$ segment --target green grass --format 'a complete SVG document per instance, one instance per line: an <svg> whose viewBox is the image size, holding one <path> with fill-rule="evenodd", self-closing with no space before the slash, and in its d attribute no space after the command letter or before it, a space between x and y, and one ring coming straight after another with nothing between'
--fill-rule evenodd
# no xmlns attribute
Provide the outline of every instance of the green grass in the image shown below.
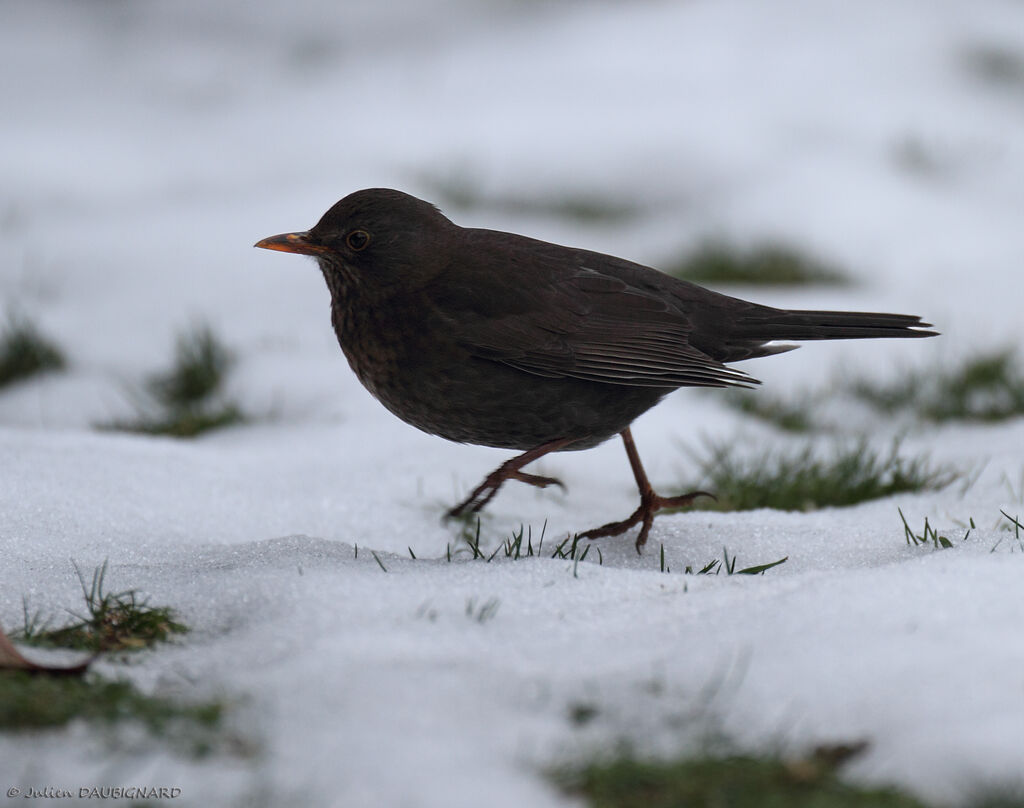
<svg viewBox="0 0 1024 808"><path fill-rule="evenodd" d="M470 553L472 559L490 562L500 556L514 561L543 555L547 522L543 524L538 536L534 537L531 525L522 525L510 536L504 539L489 553L481 545L481 520L478 514L466 514L454 519L461 524L454 551L449 543L446 552L446 558L450 562L456 557ZM549 540L546 557L570 560L577 562L585 560L593 545L599 565L603 563L603 555L597 546L581 540L578 536L567 536L560 541Z"/></svg>
<svg viewBox="0 0 1024 808"><path fill-rule="evenodd" d="M213 750L226 705L217 701L183 704L171 699L143 694L127 681L107 679L94 673L81 677L57 677L31 674L19 671L0 671L0 732L18 732L58 728L79 720L95 725L111 726L128 722L142 726L151 734L176 746L183 745L190 755L202 756Z"/></svg>
<svg viewBox="0 0 1024 808"><path fill-rule="evenodd" d="M767 243L744 249L719 240L708 240L674 265L662 267L668 273L678 278L697 283L725 285L739 284L785 286L814 285L844 285L849 283L847 276L838 269L806 254L794 247L785 244Z"/></svg>
<svg viewBox="0 0 1024 808"><path fill-rule="evenodd" d="M458 517L463 526L454 552L449 544L446 551L446 558L449 563L457 556L471 554L471 559L490 563L496 558L503 558L514 561L536 557L574 561L572 566L574 577L578 577L578 564L590 557L592 561L596 560L599 566L603 565L603 554L600 543L582 540L579 535L568 536L560 541L548 540L548 551L544 550L546 521L535 539L531 526L520 525L519 529L499 543L494 549L488 552L481 548L480 519L473 515L469 517ZM723 572L727 575L759 575L788 561L788 556L774 561L737 568L737 556L729 557L727 549L723 548L723 558L713 559L697 570L688 564L683 570L683 574L717 575ZM671 567L666 559L665 546L661 544L658 557L661 573L671 574ZM387 571L380 559L374 554L378 564ZM418 560L410 548L409 552L412 560ZM613 537L608 541L613 542L619 537ZM467 604L467 615L471 609Z"/></svg>
<svg viewBox="0 0 1024 808"><path fill-rule="evenodd" d="M768 448L756 454L740 452L733 443L707 444L705 455L697 458L703 475L698 485L685 487L711 490L718 498L717 502L703 498L693 507L727 511L773 508L778 510L803 511L832 506L847 506L900 493L942 489L960 478L961 474L950 467L932 466L926 457L907 458L899 454L899 444L894 444L888 454L879 454L862 441L848 446L836 445L830 457L822 458L815 453L812 444L790 451Z"/></svg>
<svg viewBox="0 0 1024 808"><path fill-rule="evenodd" d="M897 508L904 528L906 544L917 547L926 547L930 546L934 549L949 549L955 546L952 539L939 533L930 523L926 516L922 532L917 535L910 527L901 509ZM960 541L966 541L975 526L973 519L970 519L970 526Z"/></svg>
<svg viewBox="0 0 1024 808"><path fill-rule="evenodd" d="M1009 545L1012 553L1015 548L1024 551L1024 523L1022 523L1020 517L1011 515L1004 510L1000 510L1001 516L1005 518L1009 524L1001 525L1002 529L1008 533L1012 533L1015 544ZM1000 539L992 549L992 553L1001 546L1003 542L1003 538Z"/></svg>
<svg viewBox="0 0 1024 808"><path fill-rule="evenodd" d="M179 335L176 342L174 362L168 370L153 375L145 383L136 418L103 425L105 429L184 438L190 438L212 430L240 424L249 420L238 403L224 399L222 391L226 378L236 361L234 355L225 347L208 326L200 325Z"/></svg>
<svg viewBox="0 0 1024 808"><path fill-rule="evenodd" d="M192 438L213 430L246 423L248 418L239 407L233 404L226 404L212 407L208 412L193 410L172 411L162 416L146 416L134 421L120 421L104 426L105 429L181 438Z"/></svg>
<svg viewBox="0 0 1024 808"><path fill-rule="evenodd" d="M723 548L723 559L713 559L694 573L699 575L718 575L723 571L728 575L762 575L767 571L788 562L788 556L782 558L775 561L736 569L738 556L729 558L727 549ZM694 574L691 567L686 567L684 571L687 574Z"/></svg>
<svg viewBox="0 0 1024 808"><path fill-rule="evenodd" d="M154 732L162 732L173 720L182 719L208 727L214 726L222 719L224 706L218 702L190 705L182 705L165 698L143 695L129 681L111 680L92 673L82 677L56 677L36 675L18 671L1 671L0 676L0 729L7 731L59 727L79 718L88 722L113 723L127 719L137 720Z"/></svg>
<svg viewBox="0 0 1024 808"><path fill-rule="evenodd" d="M621 222L633 218L640 212L637 206L602 196L591 194L558 194L530 196L510 193L496 194L484 193L478 185L467 177L458 176L440 177L434 176L422 179L435 201L443 208L449 207L462 210L489 209L516 215L553 217L581 223L596 224Z"/></svg>
<svg viewBox="0 0 1024 808"><path fill-rule="evenodd" d="M481 545L483 520L488 514L465 513L455 517L444 516L445 521L455 522L459 528L453 545L449 543L446 550L446 557L449 562L468 553L473 560L491 561L500 555L513 560L542 555L547 524L546 520L536 538L533 534L532 525L520 525L520 529L501 541L493 551L485 552L486 548ZM564 549L568 539L551 552L551 557L566 557Z"/></svg>
<svg viewBox="0 0 1024 808"><path fill-rule="evenodd" d="M727 406L740 412L770 424L783 431L800 434L815 431L821 427L814 418L814 399L809 393L790 400L786 400L758 390L716 390L711 392L720 396Z"/></svg>
<svg viewBox="0 0 1024 808"><path fill-rule="evenodd" d="M38 614L30 615L26 604L23 628L11 637L18 641L33 646L66 648L94 652L118 652L142 649L171 640L172 636L187 633L189 628L178 620L172 608L152 606L133 589L114 593L105 591L104 584L108 564L105 563L95 570L89 584L79 569L75 567L82 588L85 604L84 614L79 615L72 612L76 620L58 628L51 628L48 620L43 620Z"/></svg>
<svg viewBox="0 0 1024 808"><path fill-rule="evenodd" d="M929 517L925 517L923 527L920 533L914 532L901 509L897 508L902 524L906 543L911 546L938 550L951 549L959 543L967 542L977 527L973 516L965 522L956 520L964 534L956 537L947 531L941 532L930 524ZM994 552L1006 544L1010 552L1024 551L1024 526L1019 517L1014 516L1000 508L1000 516L992 527L1010 535L1011 540L1006 542L1007 536L1001 536L989 551Z"/></svg>
<svg viewBox="0 0 1024 808"><path fill-rule="evenodd" d="M446 556L450 563L454 557L471 553L471 559L490 562L499 557L515 561L533 557L544 557L569 560L578 563L585 560L592 549L599 565L603 565L603 555L598 545L581 539L579 535L566 537L560 541L549 540L547 552L544 547L547 522L543 524L538 536L534 537L531 526L520 525L519 529L503 540L490 553L481 547L481 521L475 514L458 518L463 524L454 552L448 545Z"/></svg>
<svg viewBox="0 0 1024 808"><path fill-rule="evenodd" d="M144 694L127 680L108 678L92 670L80 676L51 675L40 671L0 670L0 732L15 733L57 729L77 721L108 729L129 725L140 726L159 741L184 754L197 757L224 750L249 755L255 748L251 742L225 731L222 725L228 704L217 700L185 702L176 698ZM94 652L125 652L156 645L188 630L167 607L151 607L133 589L110 594L103 586L108 565L102 564L88 582L76 566L85 601L85 613L68 625L53 629L25 609L25 627L14 639L33 646L66 648Z"/></svg>
<svg viewBox="0 0 1024 808"><path fill-rule="evenodd" d="M908 372L895 382L880 384L860 381L847 385L853 394L884 414L909 412L923 419L938 423L957 421L980 422L999 422L1024 415L1024 375L1016 350L1011 347L966 358L954 367Z"/></svg>
<svg viewBox="0 0 1024 808"><path fill-rule="evenodd" d="M800 433L819 431L827 427L816 416L816 412L834 400L852 396L884 416L908 415L916 419L931 423L961 422L996 423L1024 416L1024 365L1016 348L1008 347L968 356L956 364L905 371L898 379L882 383L861 379L839 379L826 390L814 392L808 390L793 392L785 399L765 392L745 390L708 391L708 395L717 395L729 407L787 432Z"/></svg>
<svg viewBox="0 0 1024 808"><path fill-rule="evenodd" d="M466 603L465 610L465 614L468 619L481 624L488 622L496 616L500 605L500 600L496 598L490 598L482 602L478 602L477 598L469 598Z"/></svg>
<svg viewBox="0 0 1024 808"><path fill-rule="evenodd" d="M8 321L0 335L0 388L47 371L63 369L66 365L66 361L62 352L54 343L40 333L36 326L30 321L20 316L10 315Z"/></svg>
<svg viewBox="0 0 1024 808"><path fill-rule="evenodd" d="M209 327L202 325L179 335L176 343L174 364L168 371L152 376L146 385L152 397L170 409L182 409L201 405L218 392L235 361L232 354L213 333Z"/></svg>
<svg viewBox="0 0 1024 808"><path fill-rule="evenodd" d="M626 755L553 774L553 779L569 795L580 798L592 808L777 808L923 808L925 803L892 788L862 787L839 780L838 771L845 759L861 747L852 747L851 753L832 755L826 750L797 759L740 755L717 757L711 756L664 761L645 761Z"/></svg>

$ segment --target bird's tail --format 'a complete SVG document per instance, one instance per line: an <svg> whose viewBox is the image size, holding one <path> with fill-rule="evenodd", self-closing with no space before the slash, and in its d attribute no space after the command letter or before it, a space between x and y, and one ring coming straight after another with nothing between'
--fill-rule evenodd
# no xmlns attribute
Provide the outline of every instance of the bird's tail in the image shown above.
<svg viewBox="0 0 1024 808"><path fill-rule="evenodd" d="M883 313L773 309L766 307L750 312L730 323L725 343L727 356L722 361L734 361L771 355L793 349L798 346L771 343L790 340L795 341L882 338L915 338L936 336L938 332L930 330L930 323L922 322L919 316Z"/></svg>
<svg viewBox="0 0 1024 808"><path fill-rule="evenodd" d="M936 336L937 332L929 330L931 324L922 322L920 317L900 314L830 311L796 310L769 310L765 313L751 314L733 324L732 334L737 337L767 341L776 340L821 340L895 337L899 338Z"/></svg>

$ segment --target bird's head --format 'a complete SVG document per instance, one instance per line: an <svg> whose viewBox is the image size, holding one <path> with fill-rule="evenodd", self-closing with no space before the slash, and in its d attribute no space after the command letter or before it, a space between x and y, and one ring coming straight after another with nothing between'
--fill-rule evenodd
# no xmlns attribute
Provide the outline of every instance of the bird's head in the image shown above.
<svg viewBox="0 0 1024 808"><path fill-rule="evenodd" d="M348 294L357 289L366 293L384 293L396 289L415 289L430 281L445 265L444 254L450 231L456 226L431 204L399 191L388 189L365 189L346 196L329 209L312 229L268 237L256 243L256 247L315 256L333 294Z"/></svg>

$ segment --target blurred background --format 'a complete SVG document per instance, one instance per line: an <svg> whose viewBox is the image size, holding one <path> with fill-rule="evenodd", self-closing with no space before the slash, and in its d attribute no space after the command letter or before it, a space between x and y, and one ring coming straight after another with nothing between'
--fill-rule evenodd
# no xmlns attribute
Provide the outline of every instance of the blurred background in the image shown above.
<svg viewBox="0 0 1024 808"><path fill-rule="evenodd" d="M0 759L24 783L117 783L151 764L205 806L250 779L323 797L274 804L416 804L424 782L461 797L441 804L561 805L521 765L567 745L566 706L597 693L623 716L585 739L645 738L736 661L745 689L726 687L736 731L768 741L800 723L811 741L872 739L871 769L939 794L966 771L1019 773L1020 721L1005 693L1019 692L1019 610L1013 608L1011 527L1024 499L1024 368L1024 3L1019 0L641 0L634 2L504 0L0 0L0 625L28 634L34 614L63 614L82 597L73 571L109 570L111 590L139 588L180 612L196 633L133 666L97 663L150 691L240 693L238 715L260 725L267 753L239 750L239 764L111 755L101 768L84 726L55 737L3 735ZM420 435L374 403L349 370L330 328L328 293L313 261L251 248L263 236L308 228L341 196L374 185L398 188L434 202L457 223L511 231L633 259L738 296L789 308L859 309L921 314L942 338L819 344L741 368L766 382L754 396L683 390L638 420L634 433L651 480L667 494L707 470L736 468L720 451L827 447L838 434L884 483L857 500L782 498L782 484L765 485L757 456L746 488L775 498L731 503L740 513L663 516L642 558L628 541L602 544L583 565L525 564L443 564L472 532L438 518L508 454ZM637 495L619 442L543 460L534 470L566 479L570 494L507 486L484 515L490 548L525 527L558 538L629 514ZM752 565L789 559L763 579L680 578L680 570L720 559ZM925 456L956 467L896 489L885 486L905 468L882 461L899 435L912 472ZM966 550L918 561L914 534L929 517ZM682 448L713 440L703 462ZM484 633L500 598L503 620Z"/></svg>
<svg viewBox="0 0 1024 808"><path fill-rule="evenodd" d="M0 397L3 423L78 426L134 413L119 384L170 357L175 333L201 318L240 352L239 382L262 406L328 408L343 374L328 326L326 294L315 268L250 249L262 235L311 226L336 199L364 186L392 186L432 200L459 223L505 229L612 253L669 269L710 239L744 250L765 242L786 244L844 271L852 282L840 293L824 287L742 292L791 306L869 307L922 313L948 334L943 351L958 352L966 340L997 344L1019 337L1024 200L1024 7L1018 2L730 2L390 2L148 2L35 0L5 3L0 49L3 148L0 153L0 298L35 323L67 352L69 373ZM273 362L306 363L329 356L330 368L296 399L287 393L294 376ZM921 347L889 344L857 352L871 360ZM786 374L790 365L774 361L754 372Z"/></svg>
<svg viewBox="0 0 1024 808"><path fill-rule="evenodd" d="M431 200L461 224L505 229L631 258L741 296L788 307L890 310L921 314L945 334L941 341L829 345L745 367L777 391L831 383L838 369L881 377L1015 347L1021 337L1024 189L1024 6L1019 2L739 2L391 2L34 1L5 3L0 45L4 117L0 133L0 274L9 372L0 397L0 424L48 428L115 427L174 434L203 431L206 422L165 428L169 410L216 387L228 404L201 417L222 426L243 410L264 422L337 423L377 411L345 366L329 326L327 293L313 263L250 248L265 235L310 227L335 200L362 187L392 186ZM173 371L191 356L210 378L176 394ZM406 429L386 416L387 430Z"/></svg>

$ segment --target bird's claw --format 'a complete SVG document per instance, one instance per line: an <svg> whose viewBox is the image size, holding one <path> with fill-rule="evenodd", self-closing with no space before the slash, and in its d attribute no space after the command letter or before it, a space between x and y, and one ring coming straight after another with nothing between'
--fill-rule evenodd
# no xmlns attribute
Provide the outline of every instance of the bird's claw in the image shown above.
<svg viewBox="0 0 1024 808"><path fill-rule="evenodd" d="M541 488L545 488L552 485L558 485L564 492L567 488L560 480L556 478L526 473L519 470L509 470L502 467L493 472L462 502L447 511L445 518L457 518L468 513L478 513L496 495L501 486L506 480L513 479Z"/></svg>
<svg viewBox="0 0 1024 808"><path fill-rule="evenodd" d="M542 489L552 485L559 486L564 492L568 489L563 482L556 478L538 475L518 471L510 475L510 479L514 479Z"/></svg>
<svg viewBox="0 0 1024 808"><path fill-rule="evenodd" d="M523 466L553 451L559 451L572 442L571 438L552 440L507 461L488 475L480 485L462 502L447 511L445 518L456 518L468 513L477 513L493 498L506 480L513 479L542 488L552 485L557 485L565 490L565 485L556 478L530 474L520 470Z"/></svg>
<svg viewBox="0 0 1024 808"><path fill-rule="evenodd" d="M640 522L642 527L635 543L638 555L646 542L654 518L658 511L668 508L680 508L690 506L695 499L701 496L705 496L717 501L717 497L708 492L696 491L674 497L663 497L649 490L641 498L641 504L627 519L609 523L597 528L578 534L578 538L591 540L606 537L619 535Z"/></svg>

